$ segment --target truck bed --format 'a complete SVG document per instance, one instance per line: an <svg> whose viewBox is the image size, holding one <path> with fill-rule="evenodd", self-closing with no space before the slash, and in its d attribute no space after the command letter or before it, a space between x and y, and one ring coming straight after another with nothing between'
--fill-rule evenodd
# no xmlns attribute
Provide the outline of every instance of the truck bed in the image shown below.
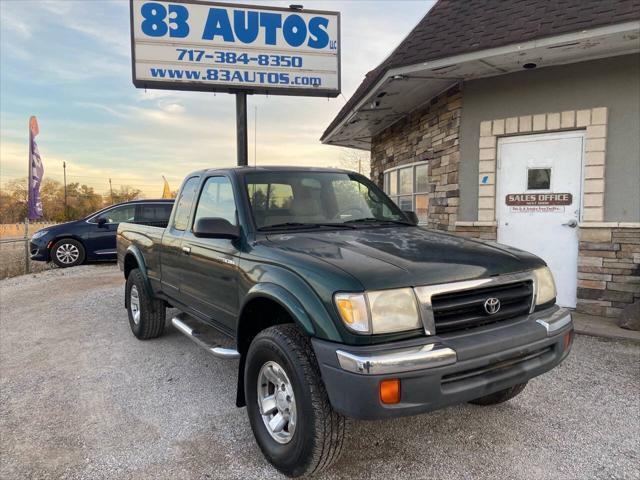
<svg viewBox="0 0 640 480"><path fill-rule="evenodd" d="M133 244L139 248L144 257L148 275L150 279L160 281L160 263L159 259L162 237L166 228L167 222L158 222L159 226L145 224L131 223L124 222L119 224L117 235L117 251L118 265L124 270L124 257L129 246Z"/></svg>

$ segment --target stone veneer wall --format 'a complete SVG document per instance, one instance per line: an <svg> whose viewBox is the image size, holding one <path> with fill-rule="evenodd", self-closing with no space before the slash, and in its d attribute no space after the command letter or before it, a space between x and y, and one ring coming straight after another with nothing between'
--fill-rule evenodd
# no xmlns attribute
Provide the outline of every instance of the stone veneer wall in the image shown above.
<svg viewBox="0 0 640 480"><path fill-rule="evenodd" d="M371 179L379 185L383 186L383 174L385 170L405 164L424 161L429 161L429 181L431 188L429 195L429 228L448 231L455 230L459 200L458 166L460 158L459 138L462 96L459 86L454 86L379 134L373 138L371 154Z"/></svg>
<svg viewBox="0 0 640 480"><path fill-rule="evenodd" d="M618 316L622 309L635 301L640 301L640 224L637 228L616 226L603 226L595 228L580 226L580 239L578 263L578 296L577 311L589 314L602 315L613 317Z"/></svg>
<svg viewBox="0 0 640 480"><path fill-rule="evenodd" d="M581 224L578 266L578 301L576 310L583 313L616 317L625 306L640 300L640 224L603 223L604 161L604 149L608 111L605 107L590 110L556 113L483 122L481 144L495 152L495 141L500 134L539 133L543 131L582 128L587 128L587 143L585 205L588 211L586 223ZM492 209L495 201L495 192L488 192L489 203L482 193L479 207L492 210L477 221L457 221L459 198L458 165L460 161L459 138L462 98L461 90L457 85L380 133L373 138L371 154L371 179L382 187L384 171L401 165L424 161L429 161L429 180L431 184L428 227L439 230L452 231L459 235L488 240L497 240L497 227ZM480 164L495 163L495 155L484 159L481 152Z"/></svg>

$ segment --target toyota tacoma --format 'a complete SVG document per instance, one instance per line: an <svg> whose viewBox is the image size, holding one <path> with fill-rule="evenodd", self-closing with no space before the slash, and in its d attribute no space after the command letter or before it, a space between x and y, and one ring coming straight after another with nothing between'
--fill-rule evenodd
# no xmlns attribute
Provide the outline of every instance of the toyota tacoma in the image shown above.
<svg viewBox="0 0 640 480"><path fill-rule="evenodd" d="M569 353L573 336L571 312L556 305L556 290L551 272L539 257L504 245L486 243L422 228L413 212L402 211L374 183L362 176L345 170L280 167L240 168L199 171L186 176L166 228L121 222L117 235L117 257L126 280L125 303L132 333L143 341L163 334L167 306L178 310L171 320L174 327L219 358L238 359L236 406L246 408L255 439L267 459L280 471L291 477L317 472L331 465L340 455L346 428L345 418L378 419L419 414L462 402L484 405L503 403L521 393L529 380L556 367Z"/></svg>

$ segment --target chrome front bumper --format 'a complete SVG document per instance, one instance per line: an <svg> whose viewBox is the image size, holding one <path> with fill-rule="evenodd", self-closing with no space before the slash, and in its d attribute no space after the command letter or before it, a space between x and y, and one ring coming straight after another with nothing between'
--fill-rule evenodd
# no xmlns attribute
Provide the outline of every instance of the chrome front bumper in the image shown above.
<svg viewBox="0 0 640 480"><path fill-rule="evenodd" d="M340 349L336 351L338 362L343 370L354 373L368 375L385 375L408 372L451 365L457 362L457 354L454 349L439 342L418 346L385 351L378 353L355 353ZM553 336L573 323L571 314L566 308L559 308L551 313L545 311L528 315L528 321L535 322L545 329L547 337Z"/></svg>
<svg viewBox="0 0 640 480"><path fill-rule="evenodd" d="M569 353L573 338L571 314L567 310L555 306L545 310L472 329L376 345L350 346L313 338L311 340L331 404L336 411L353 418L366 419L386 418L423 413L478 398L525 382L552 369L563 361ZM390 405L382 403L379 397L379 384L387 378L401 381L401 398L399 403Z"/></svg>

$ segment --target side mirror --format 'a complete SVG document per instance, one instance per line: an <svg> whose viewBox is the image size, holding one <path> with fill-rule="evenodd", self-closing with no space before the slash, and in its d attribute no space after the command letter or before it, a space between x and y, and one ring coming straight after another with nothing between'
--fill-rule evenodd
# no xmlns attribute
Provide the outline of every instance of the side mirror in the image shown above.
<svg viewBox="0 0 640 480"><path fill-rule="evenodd" d="M107 219L103 217L101 217L97 219L97 223L98 227L102 227L107 223Z"/></svg>
<svg viewBox="0 0 640 480"><path fill-rule="evenodd" d="M418 225L419 223L419 219L417 215L414 211L404 210L403 211L403 212L411 223L414 225Z"/></svg>
<svg viewBox="0 0 640 480"><path fill-rule="evenodd" d="M212 238L229 239L233 240L239 238L240 234L240 229L238 226L232 225L227 219L208 217L199 219L194 226L193 233L197 238Z"/></svg>

